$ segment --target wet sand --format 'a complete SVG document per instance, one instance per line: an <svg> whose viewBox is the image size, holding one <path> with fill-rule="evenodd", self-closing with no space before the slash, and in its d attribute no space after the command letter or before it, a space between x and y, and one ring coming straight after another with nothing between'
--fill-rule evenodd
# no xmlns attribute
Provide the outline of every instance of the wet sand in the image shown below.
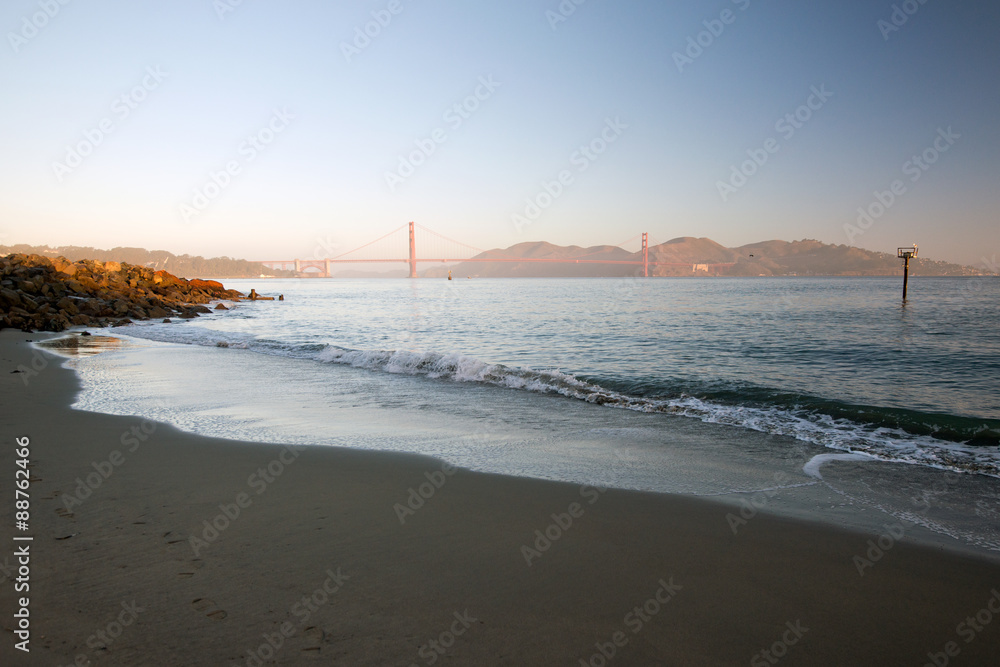
<svg viewBox="0 0 1000 667"><path fill-rule="evenodd" d="M766 515L753 517L734 534L730 506L683 497L608 490L454 470L431 458L320 447L291 448L200 437L142 419L84 413L68 409L79 384L58 358L27 345L39 335L0 331L0 392L3 408L2 489L14 489L16 437L29 436L32 479L29 531L14 531L13 490L0 503L3 629L0 663L20 665L232 665L283 664L404 665L724 665L737 664L896 665L992 665L1000 646L1000 566L964 555L872 535ZM13 535L30 536L30 593L17 593ZM23 595L30 597L30 654L17 651L14 614Z"/></svg>

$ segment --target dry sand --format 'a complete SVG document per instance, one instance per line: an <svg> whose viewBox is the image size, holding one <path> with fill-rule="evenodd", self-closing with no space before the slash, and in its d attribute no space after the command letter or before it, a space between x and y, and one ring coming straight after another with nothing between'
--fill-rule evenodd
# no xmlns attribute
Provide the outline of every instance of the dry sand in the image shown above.
<svg viewBox="0 0 1000 667"><path fill-rule="evenodd" d="M200 437L136 418L84 413L68 409L78 385L73 373L24 342L35 335L0 331L0 396L3 404L0 520L4 544L0 564L16 578L13 535L30 535L30 593L16 593L10 576L0 582L3 631L0 665L237 665L256 664L419 665L918 665L928 664L977 665L995 664L1000 651L1000 614L988 610L995 590L1000 590L1000 565L938 550L895 542L861 577L855 561L876 537L760 514L734 535L726 519L730 507L683 497L590 489L572 485L459 471L442 472L442 463L431 458L314 447L295 452L283 447ZM30 529L14 531L15 437L29 436L32 466ZM30 654L14 650L17 600L30 596ZM396 508L424 483L425 503L401 522ZM88 497L66 509L65 498L92 474L101 478ZM525 551L547 527L555 539L527 565ZM223 530L206 534L206 523L214 520ZM1000 595L991 604L1000 613Z"/></svg>

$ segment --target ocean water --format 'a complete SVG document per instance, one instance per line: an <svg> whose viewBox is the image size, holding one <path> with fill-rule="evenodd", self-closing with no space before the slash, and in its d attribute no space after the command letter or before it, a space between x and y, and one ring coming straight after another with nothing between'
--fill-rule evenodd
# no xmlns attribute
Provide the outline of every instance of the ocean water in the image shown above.
<svg viewBox="0 0 1000 667"><path fill-rule="evenodd" d="M900 280L868 278L700 279L458 279L448 280L310 280L226 281L227 287L285 297L284 301L227 304L231 309L186 322L137 324L104 332L125 341L120 349L70 361L84 380L78 409L153 417L195 432L230 438L381 449L429 454L471 469L633 489L709 496L877 532L890 521L901 521L913 536L1000 555L1000 278L918 278L911 280L909 302L902 305Z"/></svg>

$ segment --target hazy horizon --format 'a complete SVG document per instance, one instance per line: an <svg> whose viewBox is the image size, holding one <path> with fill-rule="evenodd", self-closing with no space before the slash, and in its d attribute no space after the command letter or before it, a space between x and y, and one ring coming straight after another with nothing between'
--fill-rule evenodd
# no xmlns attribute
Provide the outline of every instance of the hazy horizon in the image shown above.
<svg viewBox="0 0 1000 667"><path fill-rule="evenodd" d="M411 221L484 250L540 239L559 245L617 245L644 231L660 242L681 236L708 237L729 248L771 239L810 239L885 252L916 242L929 258L976 266L996 256L1000 237L995 219L1000 132L996 125L1000 47L992 37L1000 8L985 2L804 3L779 7L750 0L723 0L691 6L570 0L457 5L381 0L334 7L303 0L285 3L185 0L170 4L108 2L99 6L55 0L16 0L0 9L6 44L0 51L0 81L11 94L0 114L0 243L162 249L178 254L268 259L338 255Z"/></svg>
<svg viewBox="0 0 1000 667"><path fill-rule="evenodd" d="M623 246L612 244L596 244L592 246L583 246L571 243L555 244L543 239L525 239L505 248L484 248L482 253L470 253L470 257L490 252L506 250L521 246L537 246L545 243L555 248L565 248L578 247L582 250L590 250L596 247L610 248L620 248L632 254L638 254L641 250L641 240L635 239ZM118 248L141 250L148 252L166 252L176 256L200 256L193 253L176 252L167 248L148 248L136 246L120 246L109 247L83 246L76 244L25 244L20 242L10 243L0 242L0 247L14 247L20 245L28 245L34 247L46 246L51 250L72 247L91 247L98 251L108 252ZM406 274L409 269L385 269L391 264L372 264L363 259L355 262L348 261L350 257L361 256L348 253L348 258L343 258L345 270L352 271L358 270L367 273L398 272ZM257 262L264 262L301 260L305 262L333 258L318 255L294 257L242 257L229 254L202 256L206 259L219 259L227 257L234 260ZM812 242L816 239L799 239L788 241L781 239L763 239L738 246L721 246L728 250L732 250L777 242L791 244ZM649 244L650 251L662 245L673 244L680 240L699 242L706 239L703 237L684 236L663 240L650 237ZM984 257L975 265L971 264L967 265L992 273L998 269L994 258ZM418 241L418 259L417 264L423 267L441 265L440 260L428 259L421 259L420 246ZM947 261L922 252L917 258L930 261ZM461 264L466 259L456 257L447 261L447 265ZM862 249L872 252L880 252L893 255L895 249L876 250ZM398 262L405 263L405 256L397 252L391 256L398 257ZM714 238L707 241L715 242Z"/></svg>

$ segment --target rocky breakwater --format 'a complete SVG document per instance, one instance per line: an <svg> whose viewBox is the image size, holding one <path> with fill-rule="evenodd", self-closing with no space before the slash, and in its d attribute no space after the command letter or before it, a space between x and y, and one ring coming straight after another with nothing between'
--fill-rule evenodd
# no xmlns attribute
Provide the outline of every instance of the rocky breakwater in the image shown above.
<svg viewBox="0 0 1000 667"><path fill-rule="evenodd" d="M236 290L227 290L222 284L215 281L179 278L169 273L124 263L87 260L71 262L61 257L53 259L37 255L12 254L0 259L0 328L16 328L26 331L61 331L71 326L117 326L127 324L134 320L175 317L192 318L211 311L204 304L217 299L239 300L244 295Z"/></svg>

